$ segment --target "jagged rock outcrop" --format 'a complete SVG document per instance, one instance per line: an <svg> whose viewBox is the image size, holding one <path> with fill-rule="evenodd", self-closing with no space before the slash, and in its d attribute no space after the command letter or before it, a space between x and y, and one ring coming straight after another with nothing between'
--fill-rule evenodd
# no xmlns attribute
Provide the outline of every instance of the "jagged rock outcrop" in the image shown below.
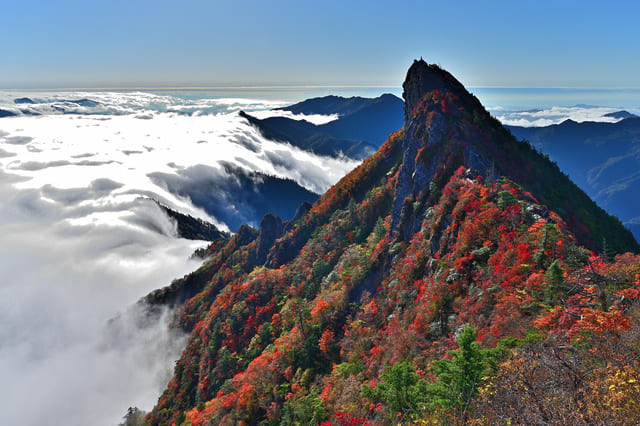
<svg viewBox="0 0 640 426"><path fill-rule="evenodd" d="M413 202L430 191L430 184L439 166L443 165L457 141L454 127L460 118L459 115L433 108L427 116L419 111L420 107L432 99L424 99L432 93L453 93L464 98L471 97L459 83L447 72L434 65L429 65L422 59L413 63L408 72L403 86L405 103L405 135L403 143L403 157L392 212L392 231L398 231L401 227L403 207L409 196ZM464 144L461 151L462 163L469 168L474 176L478 175L488 177L492 165L486 156L469 144ZM415 226L411 226L404 234L405 240L413 233ZM476 100L467 98L465 104L476 106ZM425 148L430 150L430 156L419 155ZM448 142L452 146L445 146Z"/></svg>
<svg viewBox="0 0 640 426"><path fill-rule="evenodd" d="M422 102L425 94L434 90L439 90L446 89L447 85L445 81L444 76L440 69L428 64L422 58L419 60L415 60L407 73L403 86L403 96L405 103L405 123L409 123L413 117L413 112L417 107L420 102Z"/></svg>
<svg viewBox="0 0 640 426"><path fill-rule="evenodd" d="M270 213L267 213L262 219L260 223L260 232L257 240L256 253L256 259L258 264L264 264L267 259L268 254L276 239L282 236L283 232L283 222L281 218Z"/></svg>
<svg viewBox="0 0 640 426"><path fill-rule="evenodd" d="M470 93L451 74L437 66L418 60L410 67L403 85L405 102L405 122L402 161L392 208L391 233L395 239L407 242L420 227L428 202L433 202L455 170L464 166L470 179L481 177L484 181L493 182L500 178L515 182L533 194L541 202L560 214L583 245L595 250L601 250L604 239L616 245L615 251L620 252L630 250L637 251L639 247L630 232L598 206L553 163L536 151L530 144L516 140L511 133L486 111L477 98ZM611 242L613 233L618 236Z"/></svg>
<svg viewBox="0 0 640 426"><path fill-rule="evenodd" d="M259 231L255 230L255 229L248 225L241 225L238 229L236 233L234 234L234 238L239 246L246 245L255 240L259 236Z"/></svg>
<svg viewBox="0 0 640 426"><path fill-rule="evenodd" d="M297 221L310 211L312 207L312 204L306 201L298 207L292 219L284 222L283 230L283 234L286 233L293 228Z"/></svg>

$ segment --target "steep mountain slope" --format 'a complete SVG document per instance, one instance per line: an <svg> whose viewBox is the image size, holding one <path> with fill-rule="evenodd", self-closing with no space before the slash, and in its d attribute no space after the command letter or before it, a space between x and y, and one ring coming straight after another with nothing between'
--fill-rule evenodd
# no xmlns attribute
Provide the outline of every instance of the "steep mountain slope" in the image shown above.
<svg viewBox="0 0 640 426"><path fill-rule="evenodd" d="M588 194L599 204L628 224L640 222L640 200L637 196L640 191L640 118L630 117L615 123L602 123L588 122L578 123L568 120L560 124L543 127L508 127L516 137L525 139L545 153L554 161ZM635 233L636 239L640 239L640 233Z"/></svg>
<svg viewBox="0 0 640 426"><path fill-rule="evenodd" d="M592 249L602 248L603 239L609 239L608 246L616 252L631 250L637 251L638 245L618 221L613 220L594 203L553 164L541 156L528 144L519 142L482 108L478 100L470 94L448 73L437 74L427 72L429 66L413 64L405 84L405 109L406 131L403 166L399 179L399 187L393 210L394 225L399 223L400 210L407 195L420 198L431 180L441 188L454 169L461 165L472 169L472 174L492 180L499 176L504 176L516 182L535 195L542 203L558 213L568 224L580 243ZM425 101L418 95L430 89L432 98ZM424 77L411 77L412 72Z"/></svg>
<svg viewBox="0 0 640 426"><path fill-rule="evenodd" d="M193 295L176 311L175 324L191 332L189 342L162 397L146 419L149 424L334 424L448 423L463 422L475 418L482 424L539 418L548 424L588 413L591 383L586 378L571 387L565 364L581 375L582 359L604 383L627 366L633 373L636 361L606 366L593 363L588 349L605 347L606 340L597 340L604 332L617 333L618 339L632 339L621 333L633 326L628 311L640 293L640 258L628 254L613 265L604 264L579 245L595 243L602 236L616 249L639 251L636 242L620 224L597 207L551 163L527 145L516 141L449 73L419 60L408 71L405 83L405 128L391 135L379 150L287 225L267 215L258 231L243 226L227 243L212 247L212 257L203 267L155 299L160 300L167 294ZM557 382L551 386L542 372L535 377L519 375L518 366L537 355L543 368L557 358ZM545 347L534 346L542 330L554 336ZM624 346L610 347L611 360L625 359ZM505 384L521 382L525 378L521 394L509 394ZM571 346L575 335L591 339L578 346ZM601 401L614 404L609 395L599 395Z"/></svg>
<svg viewBox="0 0 640 426"><path fill-rule="evenodd" d="M318 154L335 156L346 155L352 158L361 159L368 157L381 145L391 132L403 126L403 101L389 93L373 99L357 97L347 98L331 96L310 99L281 109L295 113L332 115L337 114L339 118L326 124L316 125L308 122L281 117L273 117L261 120L242 112L240 114L259 130L266 138L285 141L301 148Z"/></svg>

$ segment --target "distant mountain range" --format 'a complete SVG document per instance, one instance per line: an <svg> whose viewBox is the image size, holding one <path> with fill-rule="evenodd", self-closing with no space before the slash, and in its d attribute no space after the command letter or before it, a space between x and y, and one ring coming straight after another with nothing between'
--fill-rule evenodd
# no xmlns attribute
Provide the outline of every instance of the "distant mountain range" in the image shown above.
<svg viewBox="0 0 640 426"><path fill-rule="evenodd" d="M614 118L623 119L629 118L638 117L637 115L630 113L625 110L621 110L623 111L618 111L610 113L603 115L606 117L610 117Z"/></svg>
<svg viewBox="0 0 640 426"><path fill-rule="evenodd" d="M288 142L295 146L322 155L336 156L343 155L356 159L363 159L373 154L392 132L402 127L404 102L392 94L384 94L377 98L347 97L329 96L310 99L287 107L279 108L297 114L339 115L338 119L322 125L316 125L306 121L280 117L267 118L262 120L241 112L241 116L245 118L261 132L263 136L269 139Z"/></svg>
<svg viewBox="0 0 640 426"><path fill-rule="evenodd" d="M382 142L395 130L402 127L404 102L393 95L386 94L376 98L326 96L307 100L281 109L300 114L340 115L338 119L323 125L315 125L306 121L280 117L259 119L241 111L240 115L259 130L265 138L277 141L283 141L316 154L336 157L342 155L355 159L362 159L374 153ZM180 172L181 176L159 173L150 174L153 180L177 194L188 197L196 205L229 226L234 233L242 224L256 225L265 214L271 213L285 220L290 219L302 203L315 201L319 195L304 188L294 181L258 173L248 173L244 169L225 163L223 173L205 166ZM177 222L180 235L186 238L197 236L218 236L211 230L212 224L195 222L189 218L166 212Z"/></svg>
<svg viewBox="0 0 640 426"><path fill-rule="evenodd" d="M322 155L336 157L343 155L357 159L362 159L372 154L376 148L373 144L363 140L354 140L339 138L321 130L319 126L303 120L296 120L283 117L272 117L264 119L258 119L242 111L240 115L248 120L250 124L257 128L265 138L276 141L287 142L296 147Z"/></svg>
<svg viewBox="0 0 640 426"><path fill-rule="evenodd" d="M625 119L615 123L587 122L578 123L569 119L559 124L542 127L528 127L506 126L516 137L527 140L557 163L559 167L569 175L571 179L600 205L611 213L619 217L634 233L636 240L640 239L640 118L624 111L609 114L609 116Z"/></svg>
<svg viewBox="0 0 640 426"><path fill-rule="evenodd" d="M50 105L51 109L61 114L74 114L78 112L77 107L94 108L100 105L99 102L85 98L79 99L57 99L54 101L49 100L45 101L24 97L14 99L13 103L19 106L14 109L0 109L0 118L24 115L41 115L38 111L26 108L20 108L20 106L27 107L33 105L41 104Z"/></svg>
<svg viewBox="0 0 640 426"><path fill-rule="evenodd" d="M622 109L605 115L622 120L616 123L566 121L560 124L543 127L506 126L517 138L526 139L557 163L561 170L567 173L573 181L600 205L621 219L640 241L640 176L640 117ZM403 126L404 102L394 95L386 94L376 98L327 96L310 99L278 109L296 114L338 115L338 119L317 126L307 121L281 117L259 119L244 112L239 113L267 139L287 142L302 149L322 155L337 157L342 155L360 160L373 154L389 134ZM252 178L238 178L254 191L268 190L269 196L251 197L244 188L237 188L237 198L220 203L213 202L204 188L221 184L209 183L202 185L184 179L181 184L172 181L173 188L185 195L193 195L194 203L211 213L221 214L224 221L228 221L232 231L245 222L256 224L263 215L273 211L288 218L302 202L315 200L318 196L294 183L269 177L256 185L258 173ZM88 99L60 100L59 102L94 108L98 103ZM29 98L17 98L13 101L17 106L39 102ZM19 113L11 110L0 110L0 117L10 117ZM232 174L246 175L236 169ZM185 235L198 235L187 231ZM203 229L204 235L210 231Z"/></svg>
<svg viewBox="0 0 640 426"><path fill-rule="evenodd" d="M280 117L273 117L261 120L243 112L239 114L261 132L264 137L273 141L286 142L297 147L320 155L361 160L374 153L390 133L402 127L404 102L396 96L386 94L376 98L326 96L307 100L280 109L296 114L313 114L337 116L335 120L322 125L315 125L306 121ZM195 206L203 209L234 232L244 223L256 227L266 213L272 213L286 220L291 218L302 203L315 201L319 195L292 180L266 175L259 171L249 172L245 169L231 164L221 164L222 168L210 164L188 167L175 173L150 173L153 181L172 192L189 198ZM40 110L28 109L35 105L46 105L46 113L59 114L83 113L90 114L102 112L93 110L102 103L87 98L43 99L20 97L13 100L14 106L10 105L0 110L0 117L9 117L23 115L40 115ZM163 205L162 209L172 220L176 221L178 234L184 238L214 240L223 237L214 225L182 214ZM274 156L268 160L287 169L290 165L281 162L295 161ZM256 150L260 148L247 142L245 148ZM238 138L238 143L244 143L246 139Z"/></svg>

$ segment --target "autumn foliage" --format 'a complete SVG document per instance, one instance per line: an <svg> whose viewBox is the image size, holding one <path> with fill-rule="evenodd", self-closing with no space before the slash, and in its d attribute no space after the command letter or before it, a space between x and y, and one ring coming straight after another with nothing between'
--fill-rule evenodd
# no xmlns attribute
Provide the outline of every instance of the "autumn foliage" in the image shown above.
<svg viewBox="0 0 640 426"><path fill-rule="evenodd" d="M176 312L175 325L191 331L190 339L158 404L145 420L150 424L202 425L209 424L319 424L326 425L437 424L628 424L640 423L640 369L638 351L640 344L640 256L625 253L609 260L584 248L575 236L579 220L565 210L563 219L516 179L475 177L468 167L442 167L418 198L405 200L405 215L411 215L416 231L407 238L398 238L391 229L391 208L396 192L404 130L391 136L380 151L330 189L272 248L266 263L259 264L255 258L256 232L238 233L205 264L208 280L201 290ZM430 92L413 116L426 121L433 108L451 115L466 105L458 93ZM463 111L465 117L451 134L463 141L488 118ZM507 160L510 152L528 152L530 147L512 147L503 141L506 151L495 155Z"/></svg>

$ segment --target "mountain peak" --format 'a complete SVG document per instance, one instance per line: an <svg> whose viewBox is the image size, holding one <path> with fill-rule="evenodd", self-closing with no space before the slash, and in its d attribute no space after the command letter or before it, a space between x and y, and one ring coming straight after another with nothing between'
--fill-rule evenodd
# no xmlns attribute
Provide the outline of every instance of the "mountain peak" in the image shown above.
<svg viewBox="0 0 640 426"><path fill-rule="evenodd" d="M403 84L405 104L405 122L402 144L402 156L391 214L391 232L394 237L407 242L419 230L427 208L435 203L450 177L462 166L467 178L494 182L500 178L514 182L529 192L544 205L561 215L584 246L596 250L602 249L603 239L616 241L616 251L637 250L638 245L618 221L613 220L578 188L556 165L543 156L527 143L519 141L486 111L478 99L466 90L464 86L448 72L421 59L414 61ZM607 224L590 228L584 222ZM585 215L576 213L581 209L589 213Z"/></svg>
<svg viewBox="0 0 640 426"><path fill-rule="evenodd" d="M473 177L480 176L492 180L496 177L494 163L490 152L485 149L485 138L478 138L478 132L469 125L474 117L478 120L490 117L477 99L467 91L462 84L446 71L434 64L429 64L422 59L415 61L409 69L403 86L405 103L405 121L403 147L403 155L393 207L391 228L392 232L399 231L401 237L409 239L421 221L406 208L408 203L427 197L436 184L443 185L459 166L464 166Z"/></svg>
<svg viewBox="0 0 640 426"><path fill-rule="evenodd" d="M425 94L436 89L443 89L446 85L440 68L435 65L430 65L421 58L420 60L415 60L409 69L403 85L403 97L405 101L405 121L409 121L412 115L412 112L422 100Z"/></svg>
<svg viewBox="0 0 640 426"><path fill-rule="evenodd" d="M612 112L604 115L604 117L610 117L619 119L634 118L638 117L638 115L629 112L625 110L621 110L621 111Z"/></svg>
<svg viewBox="0 0 640 426"><path fill-rule="evenodd" d="M451 74L436 64L429 64L421 58L420 60L415 60L408 71L403 86L403 97L405 101L405 121L408 122L412 117L414 111L423 100L426 94L435 90L452 93L459 97L465 104L473 105L475 107L481 107L479 101L469 94L463 85Z"/></svg>

